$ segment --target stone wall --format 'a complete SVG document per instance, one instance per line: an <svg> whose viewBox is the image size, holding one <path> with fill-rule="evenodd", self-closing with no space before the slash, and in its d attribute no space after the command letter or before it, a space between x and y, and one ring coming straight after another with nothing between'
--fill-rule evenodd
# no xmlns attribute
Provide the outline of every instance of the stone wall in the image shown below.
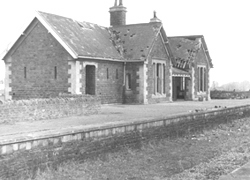
<svg viewBox="0 0 250 180"><path fill-rule="evenodd" d="M114 103L123 103L123 94L124 72L124 63L122 62L104 61L100 60L86 59L78 59L77 61L69 62L69 75L70 73L69 84L70 84L69 93L76 94L89 94L98 96L103 104Z"/></svg>
<svg viewBox="0 0 250 180"><path fill-rule="evenodd" d="M147 93L148 91L147 98L149 103L156 103L166 101L171 101L172 99L171 95L172 97L171 91L172 91L171 87L172 87L171 73L170 71L171 67L171 63L165 48L165 46L162 41L163 41L161 35L159 35L151 52L148 60L147 69L148 69L147 74ZM162 96L157 97L157 96L154 95L154 89L153 91L154 85L153 66L153 61L155 60L161 63L161 61L165 63L165 94Z"/></svg>
<svg viewBox="0 0 250 180"><path fill-rule="evenodd" d="M92 94L99 96L102 103L123 103L123 62L117 62L88 59L82 59L74 60L60 44L46 29L40 22L34 21L25 37L10 58L6 62L9 70L7 75L10 80L7 87L8 93L13 100L40 98L57 97L62 93L85 94L86 88L86 71L85 67L88 65L95 65L95 73L92 77L96 81L90 84L95 83L95 87L91 88L90 91L96 91Z"/></svg>
<svg viewBox="0 0 250 180"><path fill-rule="evenodd" d="M78 115L95 114L99 113L100 107L100 101L97 97L93 96L87 96L67 95L63 95L57 98L43 99L20 100L16 101L7 101L0 105L0 123L13 123L21 121L31 121L53 119Z"/></svg>
<svg viewBox="0 0 250 180"><path fill-rule="evenodd" d="M211 99L210 98L209 95L210 97L209 89L210 91L209 85L210 87L209 77L210 79L209 72L210 70L208 61L207 60L204 49L202 47L198 52L195 59L195 66L194 71L195 69L194 78L194 84L195 82L194 88L195 86L194 100L198 100L201 96L202 97L207 100ZM199 79L199 75L198 66L206 67L206 86L205 84L207 91L205 92L199 92L198 87Z"/></svg>
<svg viewBox="0 0 250 180"><path fill-rule="evenodd" d="M123 101L123 93L124 73L124 69L123 62L101 61L102 60L97 61L93 60L86 60L80 59L80 63L83 67L81 71L81 77L82 77L80 81L82 85L81 91L82 95L86 93L86 66L91 65L95 65L95 75L95 93L100 99L103 104L114 103L122 103Z"/></svg>
<svg viewBox="0 0 250 180"><path fill-rule="evenodd" d="M17 48L13 54L10 59L6 60L11 62L10 71L10 76L9 74L11 80L9 86L11 89L10 95L12 96L12 99L42 98L47 97L58 96L59 93L67 93L69 85L68 84L68 61L71 57L65 50L56 40L46 29L39 21L35 21L31 27L30 32L24 35L26 36Z"/></svg>
<svg viewBox="0 0 250 180"><path fill-rule="evenodd" d="M129 123L125 123L117 125L112 125L89 129L84 129L76 131L72 131L64 134L61 133L48 135L44 137L38 137L31 139L24 139L5 142L0 142L0 179L18 179L18 177L23 176L34 175L38 169L42 170L48 167L55 167L64 162L71 160L83 161L87 158L97 157L104 153L108 153L119 150L125 146L130 147L140 147L141 143L152 139L173 138L179 137L197 132L217 126L219 124L226 123L241 118L250 116L250 105L245 106L204 112L172 117L171 118Z"/></svg>
<svg viewBox="0 0 250 180"><path fill-rule="evenodd" d="M250 91L239 91L241 92L233 91L226 91L214 90L212 91L211 92L211 98L214 99L243 99L250 98Z"/></svg>
<svg viewBox="0 0 250 180"><path fill-rule="evenodd" d="M131 89L125 89L125 99L124 103L129 104L138 103L142 103L143 101L143 97L141 97L138 95L145 93L139 88L144 85L140 82L140 78L144 78L142 77L140 77L140 67L144 66L143 65L142 63L126 63L126 74L130 74L131 78Z"/></svg>

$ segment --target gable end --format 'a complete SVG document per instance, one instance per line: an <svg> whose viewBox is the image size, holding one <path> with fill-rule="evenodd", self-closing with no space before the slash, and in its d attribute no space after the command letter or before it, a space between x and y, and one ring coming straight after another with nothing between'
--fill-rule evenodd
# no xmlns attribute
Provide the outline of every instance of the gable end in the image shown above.
<svg viewBox="0 0 250 180"><path fill-rule="evenodd" d="M164 42L163 43L163 39L161 33L159 33L153 46L150 55L152 58L161 59L168 59L169 56Z"/></svg>
<svg viewBox="0 0 250 180"><path fill-rule="evenodd" d="M32 31L37 25L39 21L38 22L37 18L34 18L29 25L19 36L17 40L13 42L13 43L10 47L10 48L6 53L2 59L4 60L8 60L10 59L9 57L13 54L14 54L17 49L21 46L24 41L29 35Z"/></svg>

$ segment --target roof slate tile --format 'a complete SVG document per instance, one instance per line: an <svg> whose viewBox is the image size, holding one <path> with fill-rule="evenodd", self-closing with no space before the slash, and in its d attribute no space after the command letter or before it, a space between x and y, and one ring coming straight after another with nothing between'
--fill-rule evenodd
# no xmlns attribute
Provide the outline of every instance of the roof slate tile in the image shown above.
<svg viewBox="0 0 250 180"><path fill-rule="evenodd" d="M123 48L123 55L125 59L132 60L145 60L149 53L154 41L162 26L162 24L157 22L158 23L153 23L137 24L114 27L111 29L112 33L113 33L117 34L117 38L119 38L122 46Z"/></svg>
<svg viewBox="0 0 250 180"><path fill-rule="evenodd" d="M82 22L76 21L72 19L51 14L42 12L38 12L51 27L69 47L79 56L83 57L85 56L99 58L109 58L119 60L123 60L123 57L121 55L113 45L110 39L109 29L90 23L86 22Z"/></svg>
<svg viewBox="0 0 250 180"><path fill-rule="evenodd" d="M38 12L39 15L59 38L66 45L63 47L71 49L76 58L81 58L110 59L123 61L130 60L128 61L146 60L150 52L159 33L163 33L165 40L164 42L169 52L171 61L175 64L175 61L179 59L182 61L190 61L190 52L195 52L195 50L199 49L202 43L212 68L212 62L203 36L190 36L168 37L166 35L161 22L154 22L139 24L126 25L110 27L111 28L104 27L91 23L78 21L68 18L43 12Z"/></svg>
<svg viewBox="0 0 250 180"><path fill-rule="evenodd" d="M172 53L176 61L180 60L183 61L190 62L194 61L196 54L202 46L205 48L205 52L211 67L213 67L212 61L209 54L204 38L202 35L196 35L192 36L182 36L172 37L168 37L171 50Z"/></svg>

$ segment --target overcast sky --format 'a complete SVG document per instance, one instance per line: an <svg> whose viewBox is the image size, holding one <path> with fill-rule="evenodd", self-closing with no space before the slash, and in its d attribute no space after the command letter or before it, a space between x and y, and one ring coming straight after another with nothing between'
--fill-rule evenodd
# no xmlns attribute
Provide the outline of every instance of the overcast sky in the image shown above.
<svg viewBox="0 0 250 180"><path fill-rule="evenodd" d="M164 28L168 36L197 35L204 35L214 66L211 72L211 81L217 81L221 85L228 82L250 80L250 59L249 55L250 47L250 19L249 0L146 0L123 0L123 4L127 7L127 24L146 23L153 17L153 11L156 10L158 18L162 20ZM22 28L29 23L34 15L35 10L37 10L68 17L79 20L90 22L108 27L109 25L109 8L114 5L114 0L1 0L0 23L1 23L0 34L0 53L5 50L7 46L17 35L21 33ZM4 64L1 60L0 67L0 79L4 78Z"/></svg>

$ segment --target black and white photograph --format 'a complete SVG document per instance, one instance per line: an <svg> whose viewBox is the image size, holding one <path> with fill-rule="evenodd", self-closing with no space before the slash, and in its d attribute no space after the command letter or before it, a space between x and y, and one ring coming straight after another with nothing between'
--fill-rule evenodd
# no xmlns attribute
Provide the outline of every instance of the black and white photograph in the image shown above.
<svg viewBox="0 0 250 180"><path fill-rule="evenodd" d="M0 17L0 180L245 180L250 178L250 58L248 54L250 47L250 13L248 0L146 0L42 0L1 0Z"/></svg>

